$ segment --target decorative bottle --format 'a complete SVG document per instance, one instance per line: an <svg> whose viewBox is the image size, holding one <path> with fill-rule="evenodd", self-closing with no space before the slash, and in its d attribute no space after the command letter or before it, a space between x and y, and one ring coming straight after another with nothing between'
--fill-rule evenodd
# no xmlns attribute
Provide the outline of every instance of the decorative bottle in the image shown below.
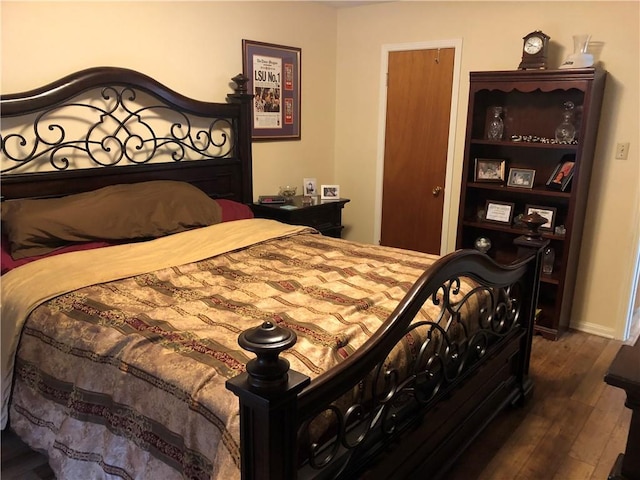
<svg viewBox="0 0 640 480"><path fill-rule="evenodd" d="M575 139L576 131L573 121L574 113L573 115L574 105L572 101L568 101L563 104L564 110L562 113L562 121L555 130L555 140L561 143L571 143Z"/></svg>
<svg viewBox="0 0 640 480"><path fill-rule="evenodd" d="M543 274L551 274L553 271L555 259L555 252L553 248L548 247L543 251L542 270Z"/></svg>
<svg viewBox="0 0 640 480"><path fill-rule="evenodd" d="M502 111L502 107L498 106L491 107L492 118L489 123L487 131L487 139L492 140L501 140L503 136L504 126L503 121L501 117Z"/></svg>
<svg viewBox="0 0 640 480"><path fill-rule="evenodd" d="M479 251L483 253L486 253L491 247L491 242L489 238L485 237L479 237L475 240L474 245L474 247Z"/></svg>

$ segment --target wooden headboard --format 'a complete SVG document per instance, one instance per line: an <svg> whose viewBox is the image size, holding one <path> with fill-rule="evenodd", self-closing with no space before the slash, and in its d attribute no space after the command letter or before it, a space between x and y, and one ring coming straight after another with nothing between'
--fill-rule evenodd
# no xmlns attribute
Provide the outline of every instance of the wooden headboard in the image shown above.
<svg viewBox="0 0 640 480"><path fill-rule="evenodd" d="M129 69L113 67L97 67L74 73L43 87L27 92L0 96L0 106L3 122L0 140L0 183L2 200L21 198L46 198L82 192L113 184L158 180L179 180L194 184L213 198L225 198L247 203L252 202L251 95L246 92L246 77L239 75L232 79L236 84L235 92L227 95L227 103L212 103L195 100L177 93L148 76ZM79 158L84 166L77 166Z"/></svg>

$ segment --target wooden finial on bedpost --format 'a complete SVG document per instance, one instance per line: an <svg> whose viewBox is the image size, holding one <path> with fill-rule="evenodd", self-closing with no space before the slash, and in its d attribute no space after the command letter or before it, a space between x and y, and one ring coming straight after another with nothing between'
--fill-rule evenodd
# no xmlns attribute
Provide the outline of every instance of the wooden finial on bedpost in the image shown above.
<svg viewBox="0 0 640 480"><path fill-rule="evenodd" d="M547 219L542 216L539 213L535 212L524 216L521 220L525 225L527 229L527 232L524 236L524 240L531 242L539 242L543 241L542 236L539 231L540 227L546 223ZM537 248L538 246L536 243L529 246L533 248Z"/></svg>
<svg viewBox="0 0 640 480"><path fill-rule="evenodd" d="M267 389L284 385L288 379L289 363L286 359L278 358L281 352L293 346L297 340L296 333L287 328L282 328L266 320L260 327L253 328L241 333L239 337L238 342L242 348L256 354L257 358L248 362L246 368L249 375L248 382L252 387L263 388Z"/></svg>
<svg viewBox="0 0 640 480"><path fill-rule="evenodd" d="M247 84L250 79L241 73L232 78L232 82L236 83L236 88L234 89L237 95L242 95L247 94Z"/></svg>
<svg viewBox="0 0 640 480"><path fill-rule="evenodd" d="M310 383L309 377L290 369L288 360L279 358L281 352L293 346L297 339L295 332L267 321L261 325L241 333L237 341L243 348L256 354L257 358L248 362L246 367L247 371L227 381L225 386L240 398L241 458L242 480L292 479L296 477L297 465L297 457L290 452L296 452L297 422L297 401L299 392Z"/></svg>

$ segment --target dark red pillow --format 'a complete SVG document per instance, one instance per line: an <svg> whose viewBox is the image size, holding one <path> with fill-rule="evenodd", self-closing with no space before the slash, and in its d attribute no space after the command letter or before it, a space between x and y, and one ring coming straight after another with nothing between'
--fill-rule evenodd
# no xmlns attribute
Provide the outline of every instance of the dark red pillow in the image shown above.
<svg viewBox="0 0 640 480"><path fill-rule="evenodd" d="M74 251L94 249L112 245L115 245L112 243L101 241L71 244L48 253L36 256L27 257L15 260L11 257L10 250L10 241L2 234L1 243L0 267L1 271L0 275L3 275L14 268L36 260L55 255Z"/></svg>
<svg viewBox="0 0 640 480"><path fill-rule="evenodd" d="M222 222L232 221L237 220L254 218L253 213L249 206L238 202L226 199L217 199L216 201L220 206L222 210Z"/></svg>

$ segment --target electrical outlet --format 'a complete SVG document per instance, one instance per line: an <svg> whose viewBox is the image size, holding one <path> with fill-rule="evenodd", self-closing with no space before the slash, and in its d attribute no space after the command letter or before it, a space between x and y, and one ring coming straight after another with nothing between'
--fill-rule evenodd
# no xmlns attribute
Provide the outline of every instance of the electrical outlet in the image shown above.
<svg viewBox="0 0 640 480"><path fill-rule="evenodd" d="M628 155L629 146L629 142L624 142L626 143L618 143L616 147L616 151L615 156L616 159L624 160L627 159Z"/></svg>

